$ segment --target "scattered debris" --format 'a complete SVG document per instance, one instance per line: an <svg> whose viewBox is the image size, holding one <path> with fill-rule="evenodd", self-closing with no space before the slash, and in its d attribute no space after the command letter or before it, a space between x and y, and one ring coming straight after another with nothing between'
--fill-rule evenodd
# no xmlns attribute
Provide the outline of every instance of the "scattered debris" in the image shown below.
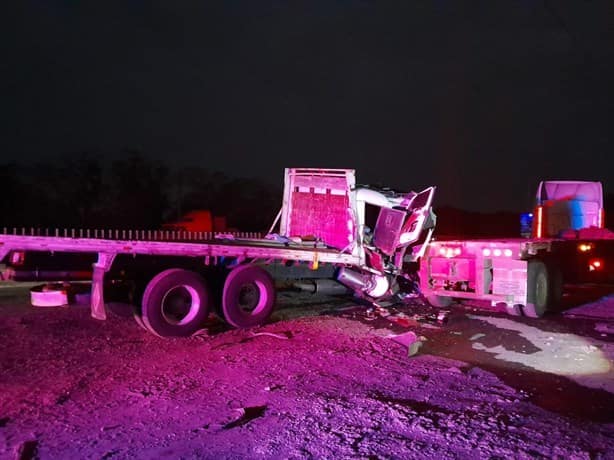
<svg viewBox="0 0 614 460"><path fill-rule="evenodd" d="M418 315L414 315L414 317L410 317L403 313L398 314L387 318L392 322L403 327L415 327L419 326L418 320L415 317Z"/></svg>
<svg viewBox="0 0 614 460"><path fill-rule="evenodd" d="M376 305L375 309L378 314L383 317L387 317L391 315L390 311L386 308L380 305Z"/></svg>
<svg viewBox="0 0 614 460"><path fill-rule="evenodd" d="M248 423L252 420L259 417L263 416L267 408L266 404L261 406L254 406L234 409L240 413L239 418L233 421L226 424L222 427L225 430L233 428L244 425Z"/></svg>
<svg viewBox="0 0 614 460"><path fill-rule="evenodd" d="M267 391L274 391L283 388L283 386L278 384L273 384L275 385L272 385L264 387L264 390Z"/></svg>
<svg viewBox="0 0 614 460"><path fill-rule="evenodd" d="M408 355L406 356L410 357L413 356L418 353L419 349L421 348L423 344L423 340L418 340L410 345L408 348ZM427 340L423 337L419 338L422 339Z"/></svg>
<svg viewBox="0 0 614 460"><path fill-rule="evenodd" d="M436 321L440 324L445 324L448 322L449 318L450 311L445 310L441 310L437 313L436 317Z"/></svg>
<svg viewBox="0 0 614 460"><path fill-rule="evenodd" d="M285 340L291 339L293 335L290 331L286 331L282 333L281 334L269 332L263 332L253 333L252 332L251 337L264 336L269 336L280 339Z"/></svg>
<svg viewBox="0 0 614 460"><path fill-rule="evenodd" d="M482 333L477 333L473 335L469 338L470 341L474 341L486 336L486 334Z"/></svg>
<svg viewBox="0 0 614 460"><path fill-rule="evenodd" d="M367 308L365 312L365 319L368 320L373 320L376 318L375 309L376 308L371 307L369 308Z"/></svg>
<svg viewBox="0 0 614 460"><path fill-rule="evenodd" d="M194 332L191 336L191 337L196 338L198 338L202 339L210 337L209 330L208 328L203 328Z"/></svg>
<svg viewBox="0 0 614 460"><path fill-rule="evenodd" d="M396 342L407 347L408 349L408 357L415 356L423 344L427 339L422 336L417 336L413 331L409 331L409 332L397 335L391 335L385 336Z"/></svg>

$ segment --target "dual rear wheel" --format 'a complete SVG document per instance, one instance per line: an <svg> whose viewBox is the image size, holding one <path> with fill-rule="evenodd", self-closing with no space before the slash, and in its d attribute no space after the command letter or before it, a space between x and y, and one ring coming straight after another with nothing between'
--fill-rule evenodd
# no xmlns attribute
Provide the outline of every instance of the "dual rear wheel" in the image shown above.
<svg viewBox="0 0 614 460"><path fill-rule="evenodd" d="M203 327L215 302L209 286L204 278L194 271L176 268L163 271L152 278L144 291L140 313L135 319L148 330L161 337L185 337L193 334ZM231 325L238 328L248 328L264 323L272 313L275 302L275 286L272 278L263 268L255 265L242 265L233 269L225 279L221 299L221 310L225 320Z"/></svg>

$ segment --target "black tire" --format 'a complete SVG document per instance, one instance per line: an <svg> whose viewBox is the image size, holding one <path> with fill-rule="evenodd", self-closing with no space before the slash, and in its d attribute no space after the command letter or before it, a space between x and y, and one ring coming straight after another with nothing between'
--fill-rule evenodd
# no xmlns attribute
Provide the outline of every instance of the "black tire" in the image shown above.
<svg viewBox="0 0 614 460"><path fill-rule="evenodd" d="M539 260L529 260L527 270L527 303L523 308L524 314L529 317L536 318L540 318L550 309L558 305L562 295L562 281L560 271L556 267L548 265L545 261Z"/></svg>
<svg viewBox="0 0 614 460"><path fill-rule="evenodd" d="M447 307L451 305L453 301L452 297L436 295L430 295L426 297L426 298L429 304L434 307L443 308Z"/></svg>
<svg viewBox="0 0 614 460"><path fill-rule="evenodd" d="M230 325L239 328L247 328L263 324L270 317L275 304L276 292L273 279L267 271L257 265L242 265L232 270L228 275L225 281L222 296L222 310L224 318Z"/></svg>
<svg viewBox="0 0 614 460"><path fill-rule="evenodd" d="M551 263L548 267L549 267L549 271L551 280L551 303L550 305L553 309L561 306L563 297L563 278L561 269L557 266Z"/></svg>
<svg viewBox="0 0 614 460"><path fill-rule="evenodd" d="M144 326L152 332L161 337L186 337L201 329L209 314L210 295L206 284L203 278L195 272L182 269L168 269L155 276L148 284L143 295L141 313Z"/></svg>

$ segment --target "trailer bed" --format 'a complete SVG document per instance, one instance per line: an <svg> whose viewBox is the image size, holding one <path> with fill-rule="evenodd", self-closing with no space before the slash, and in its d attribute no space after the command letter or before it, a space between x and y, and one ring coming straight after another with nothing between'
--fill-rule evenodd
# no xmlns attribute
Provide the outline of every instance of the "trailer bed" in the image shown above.
<svg viewBox="0 0 614 460"><path fill-rule="evenodd" d="M0 261L11 251L81 252L114 255L123 254L198 257L218 257L222 256L295 261L316 261L322 263L354 264L359 262L358 257L316 242L273 241L268 239L248 238L231 238L202 240L178 239L160 241L156 240L91 238L19 235L0 234Z"/></svg>

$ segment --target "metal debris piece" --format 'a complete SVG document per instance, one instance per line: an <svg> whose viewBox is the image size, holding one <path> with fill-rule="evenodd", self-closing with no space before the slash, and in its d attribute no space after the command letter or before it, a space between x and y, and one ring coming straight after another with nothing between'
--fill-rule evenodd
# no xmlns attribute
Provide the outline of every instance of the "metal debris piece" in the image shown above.
<svg viewBox="0 0 614 460"><path fill-rule="evenodd" d="M408 357L411 357L417 354L423 343L420 339L410 345L408 348Z"/></svg>
<svg viewBox="0 0 614 460"><path fill-rule="evenodd" d="M266 404L261 406L254 406L234 409L240 413L239 418L233 421L226 424L222 427L225 430L233 428L244 425L248 423L252 420L259 417L263 416L267 408Z"/></svg>
<svg viewBox="0 0 614 460"><path fill-rule="evenodd" d="M265 392L266 391L273 391L278 390L282 388L283 388L283 386L278 384L274 384L264 387Z"/></svg>
<svg viewBox="0 0 614 460"><path fill-rule="evenodd" d="M407 347L408 351L408 357L414 356L419 350L427 339L422 336L417 336L413 331L409 331L409 332L397 335L392 335L386 336L396 342L401 344Z"/></svg>
<svg viewBox="0 0 614 460"><path fill-rule="evenodd" d="M380 316L385 317L391 316L389 315L391 314L390 312L387 308L381 307L383 306L378 305L375 310Z"/></svg>
<svg viewBox="0 0 614 460"><path fill-rule="evenodd" d="M261 336L269 336L280 339L286 340L291 339L293 335L290 331L286 331L282 333L281 334L269 332L264 332L252 333L251 335L252 337Z"/></svg>
<svg viewBox="0 0 614 460"><path fill-rule="evenodd" d="M191 336L191 337L200 338L202 339L210 336L209 331L207 328L203 328L194 332Z"/></svg>
<svg viewBox="0 0 614 460"><path fill-rule="evenodd" d="M486 336L486 334L482 333L477 333L473 335L469 338L470 341L474 341L481 338Z"/></svg>
<svg viewBox="0 0 614 460"><path fill-rule="evenodd" d="M417 315L410 317L404 313L401 312L394 315L388 316L388 320L392 322L401 326L406 327L418 326L418 321Z"/></svg>
<svg viewBox="0 0 614 460"><path fill-rule="evenodd" d="M438 312L436 318L437 322L441 324L445 324L448 322L450 311L444 310L442 310Z"/></svg>
<svg viewBox="0 0 614 460"><path fill-rule="evenodd" d="M436 314L414 315L414 316L418 321L436 323L440 325L446 324L448 321L448 317L451 311L443 310L439 310Z"/></svg>

